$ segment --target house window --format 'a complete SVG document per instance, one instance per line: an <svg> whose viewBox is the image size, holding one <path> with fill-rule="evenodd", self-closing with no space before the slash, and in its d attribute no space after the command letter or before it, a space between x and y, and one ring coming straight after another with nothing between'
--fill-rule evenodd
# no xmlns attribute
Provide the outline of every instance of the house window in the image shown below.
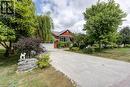
<svg viewBox="0 0 130 87"><path fill-rule="evenodd" d="M66 40L66 38L64 37L60 37L60 41L61 41L65 42Z"/></svg>
<svg viewBox="0 0 130 87"><path fill-rule="evenodd" d="M60 41L67 42L65 41L70 41L70 38L68 37L62 37L64 36L60 37Z"/></svg>

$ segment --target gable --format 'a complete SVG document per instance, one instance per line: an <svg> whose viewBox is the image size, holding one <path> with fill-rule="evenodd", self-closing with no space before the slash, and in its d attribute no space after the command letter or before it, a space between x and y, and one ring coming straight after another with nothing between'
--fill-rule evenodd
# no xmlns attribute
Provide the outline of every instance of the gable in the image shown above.
<svg viewBox="0 0 130 87"><path fill-rule="evenodd" d="M71 32L68 30L66 30L66 31L60 34L61 35L71 35Z"/></svg>

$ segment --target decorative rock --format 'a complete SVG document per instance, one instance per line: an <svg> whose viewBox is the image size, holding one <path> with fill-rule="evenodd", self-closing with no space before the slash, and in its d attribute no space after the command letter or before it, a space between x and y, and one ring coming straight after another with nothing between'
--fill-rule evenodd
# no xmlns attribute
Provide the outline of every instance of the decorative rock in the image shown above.
<svg viewBox="0 0 130 87"><path fill-rule="evenodd" d="M29 59L19 60L18 65L18 71L17 69L18 72L29 71L34 70L32 69L37 68L37 64L36 64L38 60L36 58L33 58Z"/></svg>
<svg viewBox="0 0 130 87"><path fill-rule="evenodd" d="M32 50L31 53L31 55L36 55L36 51Z"/></svg>

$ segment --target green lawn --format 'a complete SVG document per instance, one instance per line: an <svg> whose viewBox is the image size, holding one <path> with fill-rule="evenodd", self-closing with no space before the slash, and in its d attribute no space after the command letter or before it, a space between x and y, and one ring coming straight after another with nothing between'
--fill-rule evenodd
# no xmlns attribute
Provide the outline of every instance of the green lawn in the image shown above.
<svg viewBox="0 0 130 87"><path fill-rule="evenodd" d="M101 52L97 52L91 55L104 57L106 58L110 58L113 59L120 60L128 62L130 62L130 48L115 48L111 49L106 49Z"/></svg>
<svg viewBox="0 0 130 87"><path fill-rule="evenodd" d="M130 47L128 48L117 48L109 49L105 49L100 52L98 51L99 52L95 52L92 54L83 53L83 51L82 50L76 51L72 51L68 49L64 50L67 51L69 51L78 53L90 55L102 57L112 59L119 60L123 61L130 62Z"/></svg>
<svg viewBox="0 0 130 87"><path fill-rule="evenodd" d="M16 56L10 56L12 57L8 58L3 57L4 50L2 49L0 49L0 87L74 87L70 80L66 77L60 72L56 71L53 67L47 68L42 70L40 69L33 70L32 72L24 73L16 73L17 65L17 61L19 57L15 55Z"/></svg>

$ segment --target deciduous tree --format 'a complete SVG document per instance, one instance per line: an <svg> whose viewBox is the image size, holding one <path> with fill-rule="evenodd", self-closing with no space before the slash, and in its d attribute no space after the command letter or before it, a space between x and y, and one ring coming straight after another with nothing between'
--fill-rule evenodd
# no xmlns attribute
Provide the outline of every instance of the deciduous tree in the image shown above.
<svg viewBox="0 0 130 87"><path fill-rule="evenodd" d="M0 22L0 44L6 49L5 56L9 56L9 52L11 52L11 45L10 47L11 43L6 43L9 42L16 40L15 39L15 34L14 30L10 29L6 26Z"/></svg>
<svg viewBox="0 0 130 87"><path fill-rule="evenodd" d="M31 1L33 0L12 0L14 4L14 6L11 6L9 7L11 11L12 9L13 14L1 14L0 17L0 21L10 29L12 29L15 33L15 37L16 37L14 41L16 41L22 36L28 37L33 35L36 29L36 24L35 11L35 7L33 2ZM9 49L10 48L12 47L12 43L14 42L10 41L8 42L10 45ZM4 44L8 45L7 43ZM7 39L6 41L8 41Z"/></svg>
<svg viewBox="0 0 130 87"><path fill-rule="evenodd" d="M121 35L120 40L120 42L125 45L124 46L127 44L130 44L130 27L124 27L120 32L120 37Z"/></svg>
<svg viewBox="0 0 130 87"><path fill-rule="evenodd" d="M38 31L38 35L42 40L44 42L50 42L52 37L52 33L51 32L53 28L53 22L51 18L47 13L46 15L42 15L37 17L38 21L38 29L37 33Z"/></svg>
<svg viewBox="0 0 130 87"><path fill-rule="evenodd" d="M116 33L119 26L120 25L122 24L122 17L123 19L126 15L120 8L119 4L115 3L115 1L114 0L110 0L107 2L99 2L95 5L92 5L89 9L88 7L84 13L84 17L86 22L84 26L84 29L87 33L89 37L89 39L91 39L95 42L99 44L99 48L101 51L101 47L104 42L111 42L116 41L113 39L117 39L113 37L116 36Z"/></svg>

